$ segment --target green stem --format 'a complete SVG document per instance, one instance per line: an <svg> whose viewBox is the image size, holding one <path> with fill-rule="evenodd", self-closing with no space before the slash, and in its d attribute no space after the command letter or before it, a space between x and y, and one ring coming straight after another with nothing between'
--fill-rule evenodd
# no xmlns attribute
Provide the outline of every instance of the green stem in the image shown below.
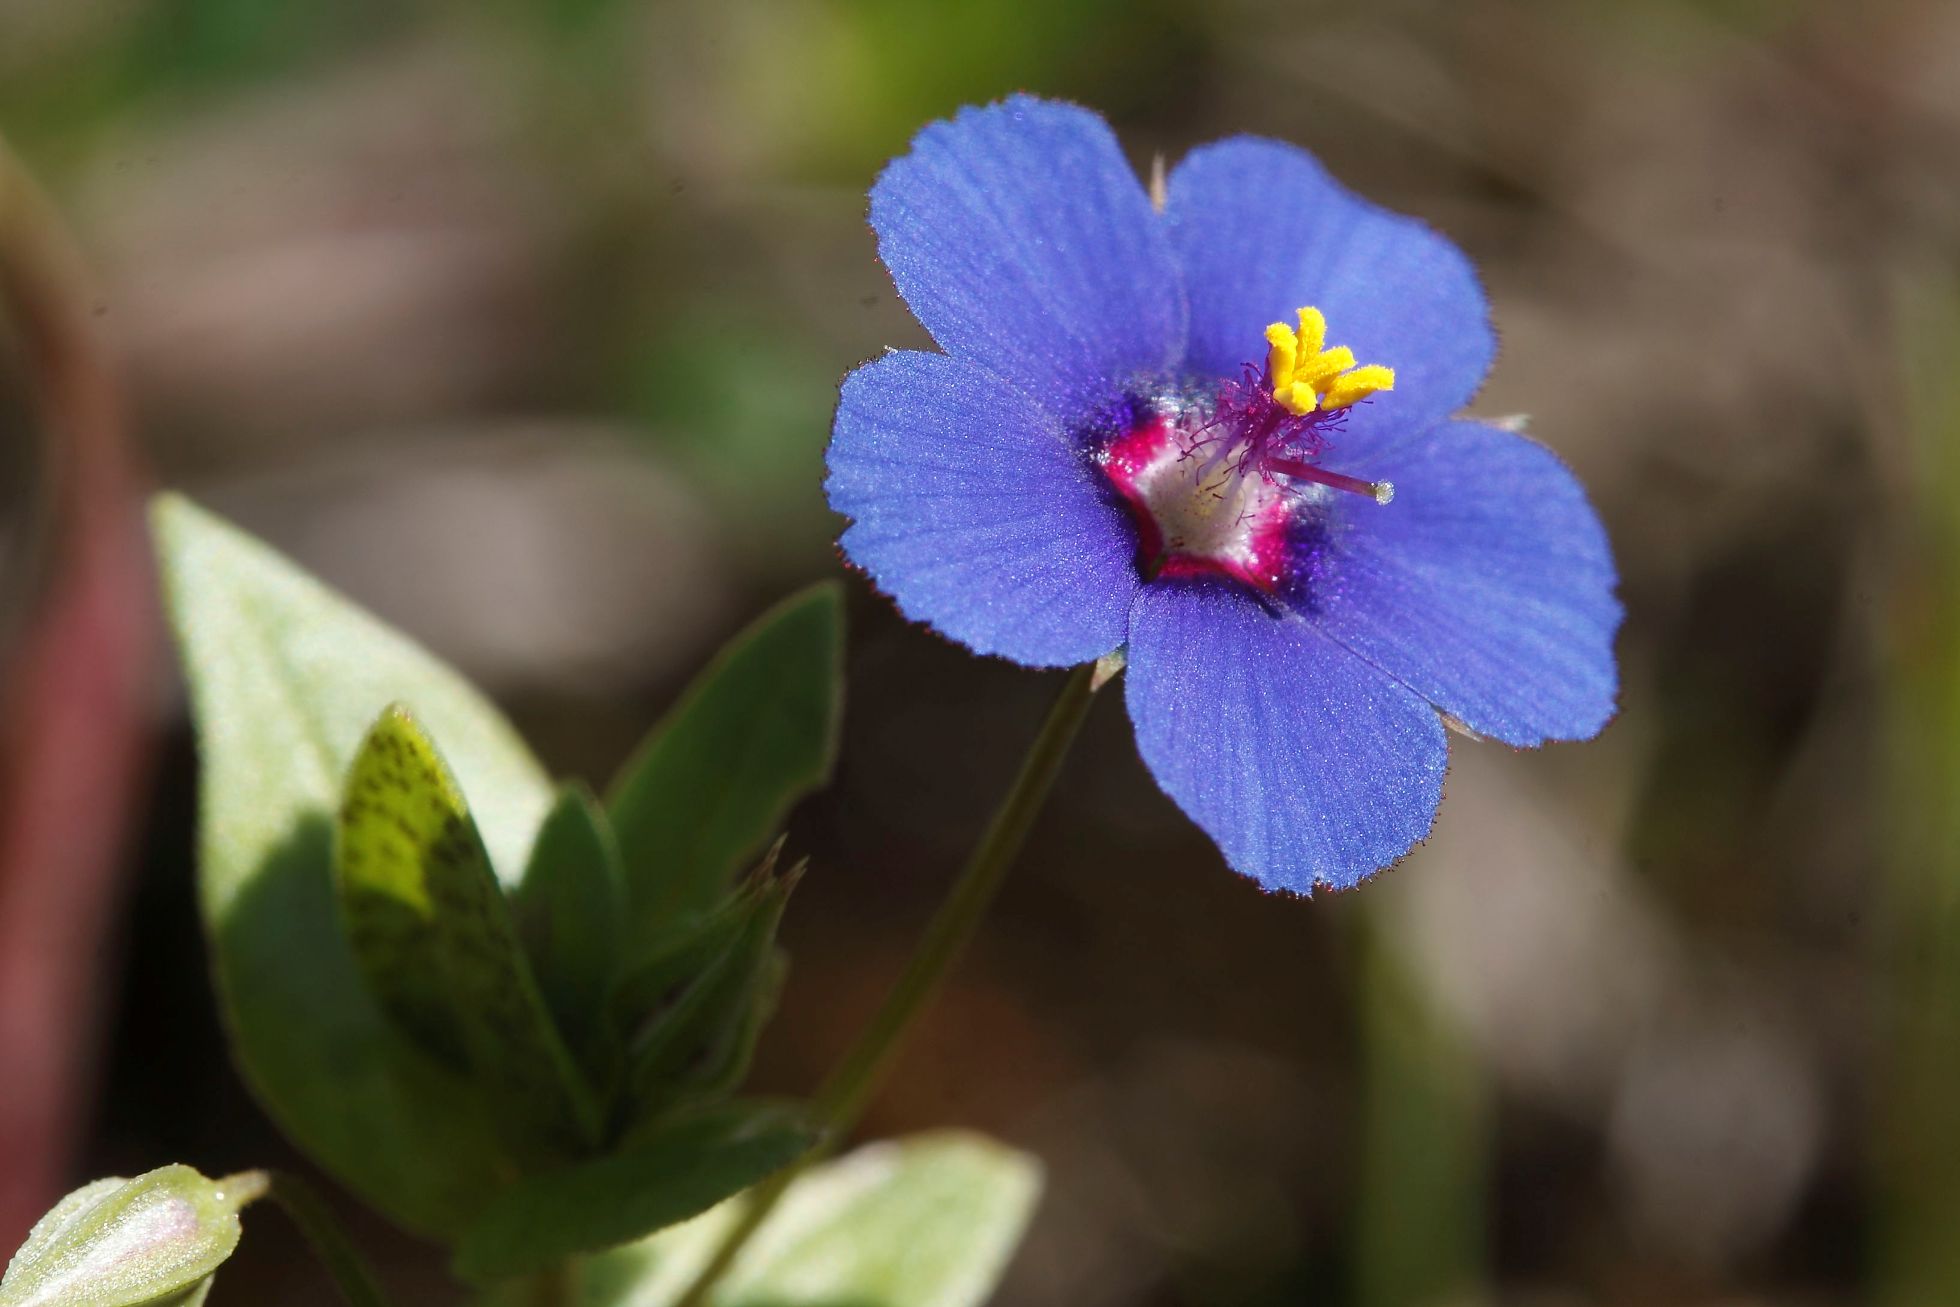
<svg viewBox="0 0 1960 1307"><path fill-rule="evenodd" d="M1406 1307L1407 1303L1480 1302L1487 1220L1489 1102L1482 1067L1410 968L1399 939L1381 910L1389 905L1377 899L1363 915L1360 940L1360 1014L1365 1070L1360 1182L1354 1229L1354 1301L1362 1307Z"/></svg>
<svg viewBox="0 0 1960 1307"><path fill-rule="evenodd" d="M328 1205L312 1187L295 1175L276 1170L249 1171L226 1179L226 1187L235 1185L247 1191L246 1202L262 1194L280 1207L299 1230L312 1252L325 1268L349 1307L393 1307L351 1240L341 1228Z"/></svg>
<svg viewBox="0 0 1960 1307"><path fill-rule="evenodd" d="M744 1248L803 1170L827 1153L853 1127L883 1079L913 1022L933 997L975 933L1046 800L1098 688L1113 674L1108 660L1075 668L1027 753L1015 779L950 892L930 922L909 963L866 1029L817 1091L813 1112L822 1129L819 1142L803 1159L755 1188L741 1216L675 1307L702 1307Z"/></svg>

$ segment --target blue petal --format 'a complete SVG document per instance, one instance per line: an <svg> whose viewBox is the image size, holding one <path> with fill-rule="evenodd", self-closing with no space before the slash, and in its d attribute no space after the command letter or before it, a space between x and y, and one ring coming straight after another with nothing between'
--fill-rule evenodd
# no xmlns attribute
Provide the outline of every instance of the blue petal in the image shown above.
<svg viewBox="0 0 1960 1307"><path fill-rule="evenodd" d="M1428 704L1321 635L1296 615L1277 616L1230 582L1204 580L1154 583L1142 593L1133 612L1126 695L1142 756L1164 790L1217 842L1231 866L1269 889L1309 894L1317 886L1348 888L1401 856L1429 832L1439 801L1447 754L1442 724Z"/></svg>
<svg viewBox="0 0 1960 1307"><path fill-rule="evenodd" d="M887 166L871 192L870 218L883 260L907 304L944 350L992 371L1027 391L1065 423L1084 417L1138 374L1159 375L1173 367L1182 353L1185 309L1166 234L1105 121L1076 106L1017 96L995 106L963 109L955 119L931 124L917 135L910 153Z"/></svg>
<svg viewBox="0 0 1960 1307"><path fill-rule="evenodd" d="M826 490L832 509L854 520L839 541L845 552L906 614L982 654L997 654L1030 666L1067 666L1100 656L1122 642L1137 581L1133 527L1122 511L1101 492L1096 473L1051 417L1024 394L973 364L940 354L898 351L859 368L844 381L827 458Z"/></svg>
<svg viewBox="0 0 1960 1307"><path fill-rule="evenodd" d="M1394 501L1382 507L1353 496L1341 496L1343 521L1318 567L1311 598L1318 627L1477 732L1519 746L1594 736L1613 714L1618 687L1613 641L1622 617L1609 541L1580 484L1550 450L1528 439L1473 422L1453 422L1395 448L1372 453L1341 471L1395 483Z"/></svg>
<svg viewBox="0 0 1960 1307"><path fill-rule="evenodd" d="M1273 321L1292 323L1298 307L1316 305L1327 317L1330 344L1350 346L1361 363L1394 367L1397 385L1350 411L1349 439L1372 439L1384 432L1427 425L1456 413L1476 392L1495 358L1496 342L1483 292L1468 260L1454 244L1417 221L1365 202L1334 180L1310 154L1281 142L1239 136L1192 151L1169 176L1166 216L1190 303L1188 366L1197 374L1236 377L1245 363L1264 364L1264 328Z"/></svg>

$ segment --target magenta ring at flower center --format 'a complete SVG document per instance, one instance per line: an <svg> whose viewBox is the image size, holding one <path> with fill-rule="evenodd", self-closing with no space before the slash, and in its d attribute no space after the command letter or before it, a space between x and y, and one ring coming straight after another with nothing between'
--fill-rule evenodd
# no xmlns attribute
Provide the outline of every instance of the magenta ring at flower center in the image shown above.
<svg viewBox="0 0 1960 1307"><path fill-rule="evenodd" d="M1286 577L1288 534L1300 495L1258 466L1254 447L1241 439L1221 437L1208 429L1189 430L1164 412L1147 412L1104 446L1098 461L1110 484L1131 508L1138 532L1139 564L1147 577L1225 575L1268 594L1277 592Z"/></svg>

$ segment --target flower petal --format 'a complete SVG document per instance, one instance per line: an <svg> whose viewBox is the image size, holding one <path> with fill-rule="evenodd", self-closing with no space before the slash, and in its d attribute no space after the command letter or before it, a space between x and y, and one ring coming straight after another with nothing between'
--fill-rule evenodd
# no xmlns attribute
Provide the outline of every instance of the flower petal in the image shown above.
<svg viewBox="0 0 1960 1307"><path fill-rule="evenodd" d="M905 613L982 654L997 654L1030 666L1063 666L1097 657L1122 643L1137 581L1134 531L1124 512L1102 492L1094 470L1053 419L1024 394L973 364L940 354L897 351L860 368L844 380L828 453L827 495L832 509L854 520L839 541L845 552Z"/></svg>
<svg viewBox="0 0 1960 1307"><path fill-rule="evenodd" d="M1475 394L1495 358L1496 342L1482 288L1468 260L1452 242L1419 222L1364 201L1334 180L1312 156L1292 145L1251 137L1236 137L1194 150L1169 176L1166 216L1189 300L1188 367L1197 374L1237 378L1244 363L1265 359L1264 329L1270 322L1291 322L1301 306L1317 306L1326 316L1329 344L1350 346L1359 362L1393 367L1396 385L1349 412L1347 438L1367 440L1398 428L1425 426L1453 414Z"/></svg>
<svg viewBox="0 0 1960 1307"><path fill-rule="evenodd" d="M1175 365L1183 348L1184 312L1175 263L1163 228L1105 121L1081 107L1017 96L995 106L962 109L956 118L928 125L914 140L912 152L888 164L871 192L870 218L881 256L906 303L945 351L986 368L1024 389L1063 422L1074 421L1112 397L1135 374L1161 375Z"/></svg>
<svg viewBox="0 0 1960 1307"><path fill-rule="evenodd" d="M1345 523L1318 564L1312 599L1315 625L1477 732L1519 746L1594 736L1616 710L1617 678L1613 641L1624 611L1614 594L1616 576L1608 539L1580 484L1554 454L1532 440L1474 422L1453 422L1394 449L1370 454L1344 472L1395 482L1391 504L1343 503Z"/></svg>
<svg viewBox="0 0 1960 1307"><path fill-rule="evenodd" d="M1231 866L1269 889L1309 894L1317 886L1348 888L1405 854L1432 826L1447 761L1442 724L1428 704L1328 640L1295 615L1277 615L1230 582L1204 580L1152 583L1139 597L1132 618L1126 696L1142 757L1164 790L1217 842Z"/></svg>

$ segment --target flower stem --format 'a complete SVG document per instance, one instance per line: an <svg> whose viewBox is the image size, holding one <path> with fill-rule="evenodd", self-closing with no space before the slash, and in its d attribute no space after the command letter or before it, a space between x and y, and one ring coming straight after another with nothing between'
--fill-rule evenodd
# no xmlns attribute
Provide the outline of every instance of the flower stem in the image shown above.
<svg viewBox="0 0 1960 1307"><path fill-rule="evenodd" d="M1100 663L1075 667L1025 757L1015 779L950 892L933 917L905 969L866 1029L818 1089L812 1111L822 1130L818 1143L801 1159L752 1191L741 1216L675 1307L702 1307L750 1240L804 1169L831 1151L856 1122L883 1079L912 1024L937 991L975 933L1046 800L1098 688L1109 676L1099 674Z"/></svg>
<svg viewBox="0 0 1960 1307"><path fill-rule="evenodd" d="M1359 945L1359 1011L1365 1090L1360 1147L1360 1174L1352 1249L1352 1301L1363 1307L1397 1307L1410 1303L1483 1302L1491 1109L1483 1069L1414 972L1405 945L1382 910L1391 904L1376 898L1361 915Z"/></svg>
<svg viewBox="0 0 1960 1307"><path fill-rule="evenodd" d="M296 1176L282 1171L264 1170L240 1173L221 1182L227 1187L235 1185L249 1194L246 1201L261 1194L276 1203L299 1230L314 1255L325 1268L349 1307L393 1307L367 1264L339 1224L328 1205L310 1185Z"/></svg>

